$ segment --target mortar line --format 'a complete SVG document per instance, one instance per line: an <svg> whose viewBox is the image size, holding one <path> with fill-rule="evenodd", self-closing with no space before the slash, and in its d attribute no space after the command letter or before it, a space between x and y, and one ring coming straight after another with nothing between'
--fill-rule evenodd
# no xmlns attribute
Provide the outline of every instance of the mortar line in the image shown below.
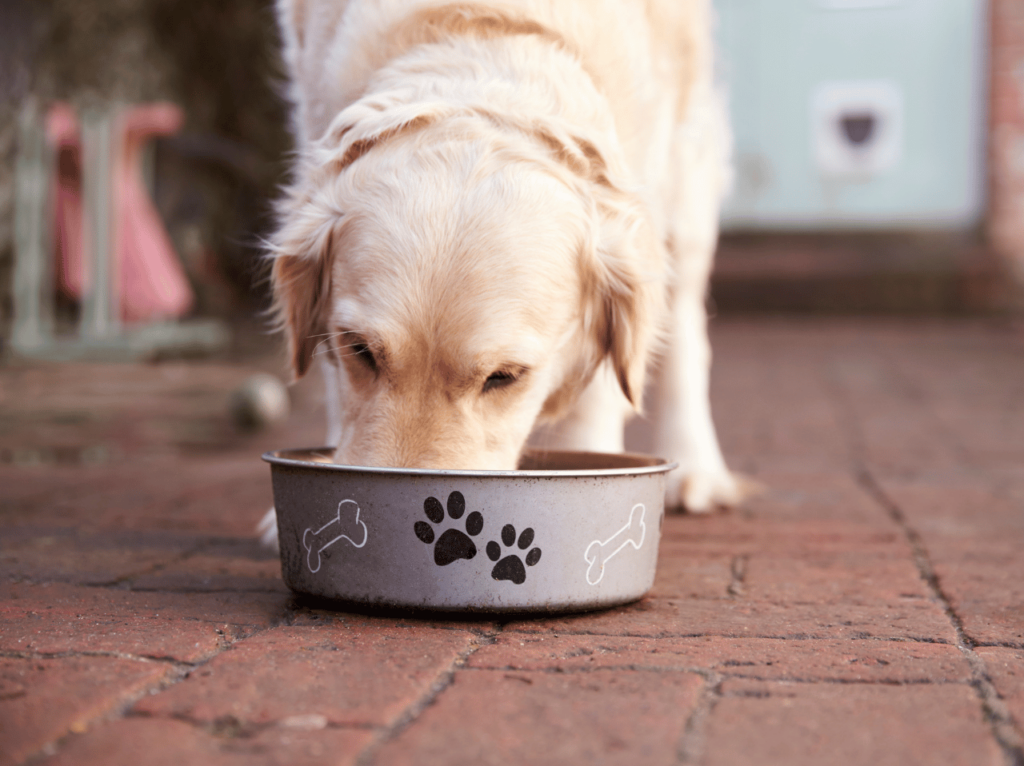
<svg viewBox="0 0 1024 766"><path fill-rule="evenodd" d="M131 584L135 580L147 576L154 575L164 570L184 562L198 554L202 546L198 545L188 550L181 551L164 561L159 561L135 571L130 571L117 576L110 580L89 584L93 587L112 589L119 589L125 586L132 590Z"/></svg>
<svg viewBox="0 0 1024 766"><path fill-rule="evenodd" d="M744 595L746 582L747 569L749 561L749 554L739 554L732 558L730 564L730 582L727 588L727 595L733 598Z"/></svg>
<svg viewBox="0 0 1024 766"><path fill-rule="evenodd" d="M965 678L936 680L930 677L910 677L898 678L886 677L874 678L808 677L792 675L764 676L754 674L730 672L703 666L665 666L628 664L606 665L595 667L566 667L558 666L528 667L506 666L478 666L463 668L467 673L514 673L563 676L629 672L663 675L670 674L712 676L720 680L735 679L775 684L782 684L858 686L945 686L972 685L972 681Z"/></svg>
<svg viewBox="0 0 1024 766"><path fill-rule="evenodd" d="M377 753L384 745L396 739L439 699L440 695L454 683L456 672L464 667L468 659L483 647L492 644L502 629L498 629L484 633L470 633L473 637L469 647L456 655L448 667L440 672L426 692L413 702L390 724L381 728L378 733L356 758L354 766L370 766L375 763Z"/></svg>
<svg viewBox="0 0 1024 766"><path fill-rule="evenodd" d="M722 696L721 689L723 678L714 672L705 675L705 683L701 691L696 704L688 717L676 749L676 763L682 766L699 763L704 754L706 743L706 726L710 717Z"/></svg>
<svg viewBox="0 0 1024 766"><path fill-rule="evenodd" d="M1024 766L1024 741L1009 712L988 676L983 659L975 652L973 643L964 631L962 620L953 608L950 600L942 588L921 536L912 526L901 508L885 491L868 468L867 449L857 410L845 385L838 379L833 367L825 371L823 383L835 403L837 414L846 434L855 480L865 492L889 517L900 530L911 549L914 564L935 602L941 605L954 631L957 641L957 647L966 659L972 675L971 683L979 699L983 719L987 721L992 735L1002 752L1006 766ZM884 354L889 366L905 389L916 389L892 361L889 354ZM948 433L943 433L943 437L950 440L959 453L963 454L962 446ZM939 422L940 431L945 432L945 423Z"/></svg>
<svg viewBox="0 0 1024 766"><path fill-rule="evenodd" d="M11 659L44 660L75 658L98 658L117 659L134 662L168 665L175 667L190 669L196 667L195 664L169 656L141 655L112 651L101 651L75 650L48 652L9 650L0 650L0 657Z"/></svg>
<svg viewBox="0 0 1024 766"><path fill-rule="evenodd" d="M169 666L165 676L154 682L129 693L108 708L90 716L83 721L75 722L86 726L81 732L68 728L33 752L22 762L23 766L37 763L57 755L65 744L71 739L93 730L98 726L125 718L137 702L145 697L163 690L178 683L187 677L192 668L183 663L177 663Z"/></svg>
<svg viewBox="0 0 1024 766"><path fill-rule="evenodd" d="M922 636L876 636L867 634L849 635L815 635L799 633L784 635L733 633L610 633L595 631L553 631L549 632L518 630L511 629L506 632L519 636L551 638L587 636L585 637L662 640L685 640L707 638L721 638L733 640L807 641L872 641L935 644L950 646L955 645L945 640Z"/></svg>
<svg viewBox="0 0 1024 766"><path fill-rule="evenodd" d="M268 721L256 722L237 718L230 714L211 719L197 718L186 713L175 712L167 713L154 713L143 711L127 711L125 718L152 720L171 720L180 722L215 735L219 727L237 724L238 737L249 737L258 733L282 727L283 722L289 721L289 716ZM372 731L378 729L379 725L369 722L336 722L324 721L322 725L318 724L311 728L295 727L292 731L314 731L326 729L360 731Z"/></svg>
<svg viewBox="0 0 1024 766"><path fill-rule="evenodd" d="M860 464L856 473L858 481L865 490L888 514L903 533L911 549L915 565L936 602L941 605L957 637L957 647L967 660L972 676L972 684L981 704L983 718L988 722L994 738L1002 751L1006 766L1024 766L1024 737L1018 729L1010 713L991 680L983 659L975 650L975 644L965 631L962 619L953 607L950 599L943 589L920 534L915 530L898 504L890 498L865 465Z"/></svg>
<svg viewBox="0 0 1024 766"><path fill-rule="evenodd" d="M133 708L138 701L153 694L158 694L188 679L193 672L209 663L236 644L277 627L279 622L232 640L225 635L220 635L216 650L211 654L196 662L189 662L165 658L150 658L132 655L119 655L115 653L90 653L80 652L54 653L52 657L69 656L92 656L117 657L166 665L170 668L166 676L134 693L127 695L121 703L88 719L87 724L87 732L97 725L124 719L131 716ZM24 766L38 762L56 755L68 740L77 735L74 731L67 730L40 747L23 762Z"/></svg>

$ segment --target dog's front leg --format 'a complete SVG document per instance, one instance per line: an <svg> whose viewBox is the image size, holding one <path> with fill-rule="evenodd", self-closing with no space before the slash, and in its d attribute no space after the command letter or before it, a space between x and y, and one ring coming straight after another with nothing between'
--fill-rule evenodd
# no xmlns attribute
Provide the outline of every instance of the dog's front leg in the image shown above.
<svg viewBox="0 0 1024 766"><path fill-rule="evenodd" d="M535 448L560 450L617 453L623 451L623 436L624 424L632 409L609 365L606 361L598 369L593 378L575 402L567 415L558 422L541 426L531 437L530 444Z"/></svg>
<svg viewBox="0 0 1024 766"><path fill-rule="evenodd" d="M655 454L679 461L680 467L669 475L666 491L666 505L670 508L683 507L692 512L706 512L720 505L736 505L742 498L741 482L727 469L718 441L710 410L709 387L711 351L707 336L707 323L704 301L706 270L701 265L691 274L680 274L679 283L670 300L667 344L657 373L652 404Z"/></svg>
<svg viewBox="0 0 1024 766"><path fill-rule="evenodd" d="M678 127L674 140L670 203L667 218L667 239L672 260L673 284L667 299L666 345L655 380L652 405L655 453L679 462L680 468L669 475L666 491L666 506L704 513L719 505L733 506L743 499L746 483L728 471L718 441L710 410L709 389L711 350L707 334L705 298L718 237L719 208L728 179L729 131L724 104L713 88L709 78L695 84L687 122Z"/></svg>

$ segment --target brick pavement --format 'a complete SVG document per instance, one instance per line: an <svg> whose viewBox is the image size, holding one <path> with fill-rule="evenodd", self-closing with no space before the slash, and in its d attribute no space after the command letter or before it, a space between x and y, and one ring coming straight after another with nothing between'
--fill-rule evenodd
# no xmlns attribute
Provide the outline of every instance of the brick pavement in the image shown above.
<svg viewBox="0 0 1024 766"><path fill-rule="evenodd" d="M298 386L292 426L256 435L235 434L225 416L226 393L259 364L167 363L155 366L6 367L0 379L0 764L591 764L1024 764L1024 330L1011 322L717 321L714 397L723 443L732 463L770 488L738 512L666 519L656 586L641 603L605 612L540 619L458 621L334 612L292 596L280 582L277 560L256 545L250 532L270 500L269 472L257 457L265 447L314 444L321 436L314 381Z"/></svg>

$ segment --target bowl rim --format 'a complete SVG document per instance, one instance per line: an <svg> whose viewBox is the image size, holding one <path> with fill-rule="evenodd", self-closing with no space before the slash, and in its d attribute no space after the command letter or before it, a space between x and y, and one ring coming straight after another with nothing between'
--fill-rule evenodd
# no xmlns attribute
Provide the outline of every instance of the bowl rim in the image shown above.
<svg viewBox="0 0 1024 766"><path fill-rule="evenodd" d="M485 470L451 469L428 469L349 465L300 459L292 455L334 451L330 446L316 448L271 450L262 455L263 460L273 466L301 468L317 470L425 477L510 478L564 477L633 476L666 473L678 467L678 462L640 453L606 453L558 450L527 450L526 453L568 456L598 456L602 459L619 458L636 461L641 464L611 468L569 469Z"/></svg>

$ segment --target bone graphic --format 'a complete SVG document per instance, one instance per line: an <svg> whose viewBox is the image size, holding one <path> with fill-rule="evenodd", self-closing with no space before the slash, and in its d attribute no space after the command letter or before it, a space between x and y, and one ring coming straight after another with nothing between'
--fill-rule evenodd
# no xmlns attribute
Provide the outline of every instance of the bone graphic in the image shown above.
<svg viewBox="0 0 1024 766"><path fill-rule="evenodd" d="M587 548L583 558L589 565L587 572L587 582L591 585L595 585L600 582L604 575L606 564L627 545L631 545L635 549L639 550L644 540L646 527L644 523L645 508L644 504L636 504L632 509L628 523L605 541L593 541Z"/></svg>
<svg viewBox="0 0 1024 766"><path fill-rule="evenodd" d="M307 565L312 573L318 572L321 566L321 552L341 539L347 540L356 548L361 548L367 543L368 531L364 522L360 520L360 508L354 500L346 499L339 503L336 517L315 531L308 527L303 534L303 545L307 552ZM361 542L356 542L361 527Z"/></svg>

